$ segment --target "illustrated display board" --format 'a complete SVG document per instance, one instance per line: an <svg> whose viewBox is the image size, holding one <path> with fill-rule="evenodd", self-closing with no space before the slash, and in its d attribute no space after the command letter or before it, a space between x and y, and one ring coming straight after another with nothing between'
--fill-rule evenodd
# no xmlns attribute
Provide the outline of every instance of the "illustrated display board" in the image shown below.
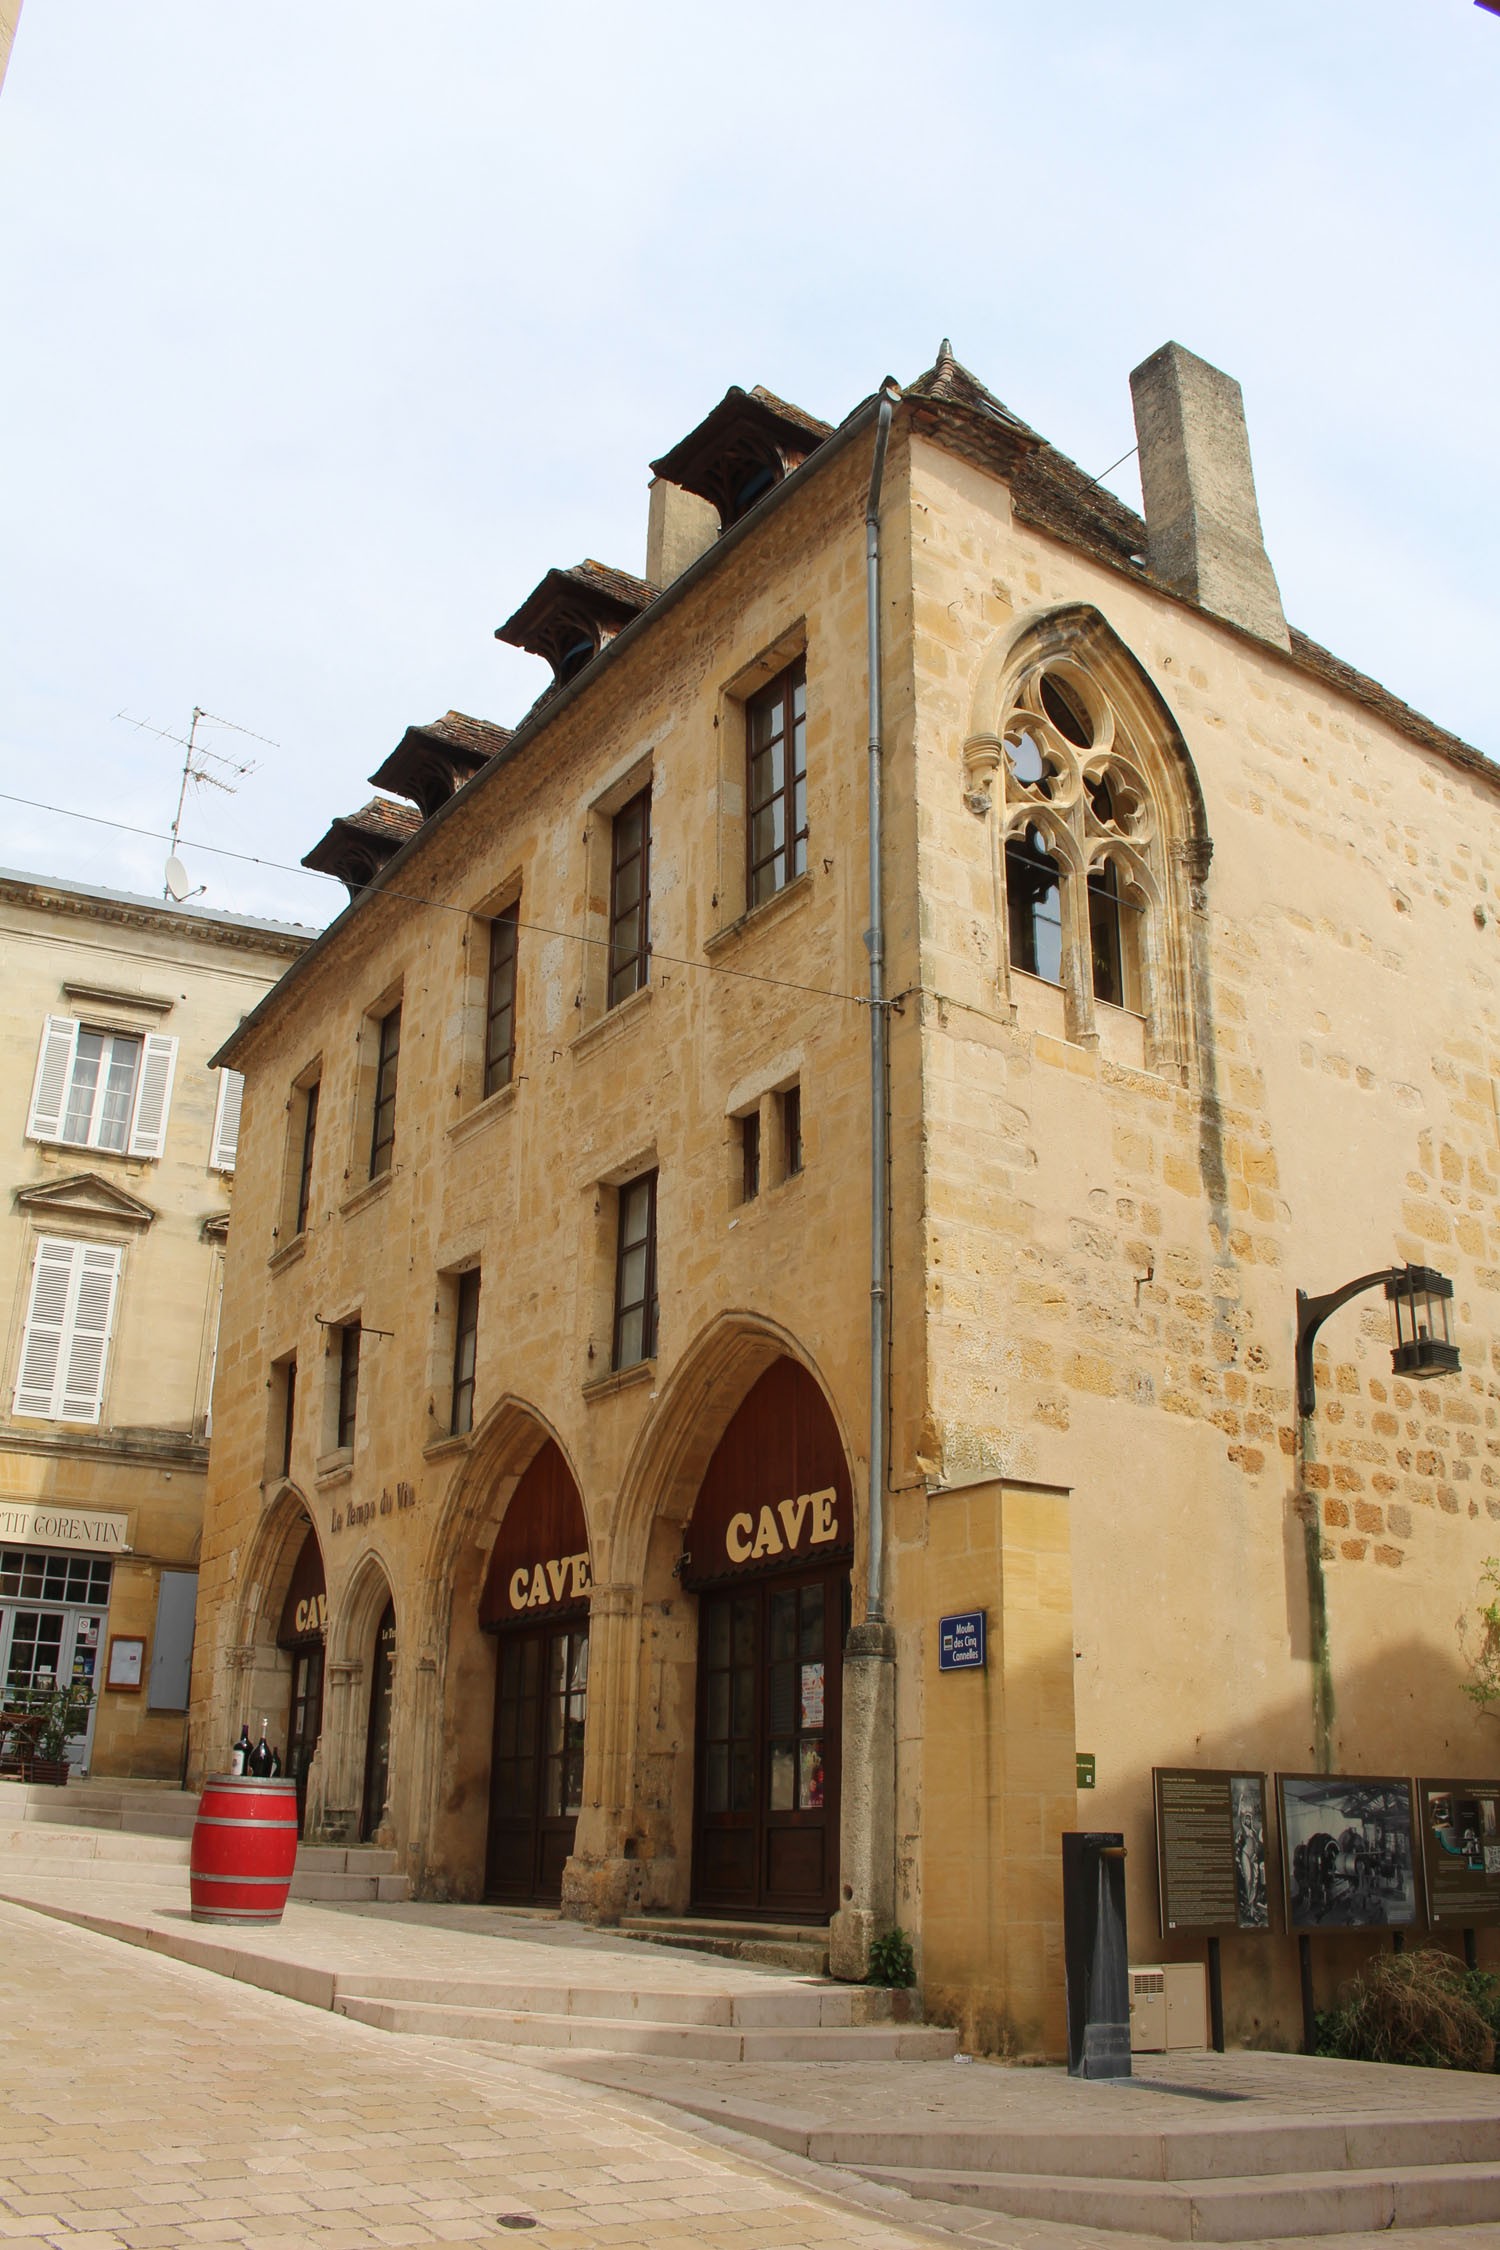
<svg viewBox="0 0 1500 2250"><path fill-rule="evenodd" d="M1270 1927L1265 1775L1224 1770L1153 1769L1162 1935L1179 1930L1268 1931Z"/></svg>
<svg viewBox="0 0 1500 2250"><path fill-rule="evenodd" d="M1500 1920L1500 1781L1419 1779L1417 1785L1419 1822L1430 1920L1434 1928L1442 1924L1465 1926Z"/></svg>
<svg viewBox="0 0 1500 2250"><path fill-rule="evenodd" d="M1288 1926L1294 1932L1325 1928L1410 1927L1418 1921L1414 1785L1406 1778L1277 1774Z"/></svg>

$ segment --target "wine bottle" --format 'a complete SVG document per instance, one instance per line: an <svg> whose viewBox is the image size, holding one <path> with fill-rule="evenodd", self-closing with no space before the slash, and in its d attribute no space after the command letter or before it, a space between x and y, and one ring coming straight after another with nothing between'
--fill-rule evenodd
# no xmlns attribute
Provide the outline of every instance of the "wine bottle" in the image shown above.
<svg viewBox="0 0 1500 2250"><path fill-rule="evenodd" d="M248 1724L242 1726L241 1737L234 1747L232 1754L230 1771L234 1777L243 1777L248 1771L252 1748L248 1732Z"/></svg>
<svg viewBox="0 0 1500 2250"><path fill-rule="evenodd" d="M278 1778L282 1776L282 1765L278 1751L273 1746L271 1756L270 1778Z"/></svg>
<svg viewBox="0 0 1500 2250"><path fill-rule="evenodd" d="M267 1736L267 1720L263 1718L260 1739L250 1754L247 1771L256 1778L269 1778L271 1770L272 1755Z"/></svg>

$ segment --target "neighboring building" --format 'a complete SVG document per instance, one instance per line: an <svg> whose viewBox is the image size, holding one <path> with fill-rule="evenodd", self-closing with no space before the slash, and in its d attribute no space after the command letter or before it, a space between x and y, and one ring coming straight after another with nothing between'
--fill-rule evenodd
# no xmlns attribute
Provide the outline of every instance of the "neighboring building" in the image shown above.
<svg viewBox="0 0 1500 2250"><path fill-rule="evenodd" d="M0 0L0 86L4 79L21 10L22 0Z"/></svg>
<svg viewBox="0 0 1500 2250"><path fill-rule="evenodd" d="M309 855L349 881L352 903L218 1054L247 1079L210 1477L193 1741L199 1771L264 1712L289 1748L312 1834L391 1836L426 1896L545 1900L606 1921L632 1911L828 1924L838 1973L862 1975L871 1931L894 1919L916 1938L927 2005L985 2048L1056 2052L1061 2028L1060 1831L1126 1831L1135 1959L1202 1958L1200 1942L1156 1931L1152 1766L1472 1772L1493 1763L1453 1636L1499 1519L1500 1193L1497 769L1287 626L1262 543L1238 386L1172 345L1134 377L1147 522L1078 471L952 360L829 428L761 391L735 391L655 467L645 580L591 562L549 572L500 635L548 658L555 681L513 734L453 715L410 732L374 778L386 791ZM1402 1258L1452 1275L1464 1371L1419 1389L1392 1376L1369 1299L1327 1327L1309 1460L1293 1404L1293 1296ZM872 1207L866 496L890 411L878 520L890 1178ZM1223 1941L1231 2035L1288 2038L1298 2023L1296 1947L1249 1936ZM889 1211L889 1401L871 1400L871 1212ZM986 1611L988 1667L941 1669L939 1619ZM1359 1959L1361 1940L1328 1937L1319 1975Z"/></svg>
<svg viewBox="0 0 1500 2250"><path fill-rule="evenodd" d="M237 1073L210 1068L208 1057L310 940L310 932L25 874L0 872L0 940L6 968L0 1130L9 1152L9 1318L0 1416L0 1693L78 1679L96 1690L87 1728L69 1747L70 1762L99 1776L181 1776L213 1371L241 1089Z"/></svg>

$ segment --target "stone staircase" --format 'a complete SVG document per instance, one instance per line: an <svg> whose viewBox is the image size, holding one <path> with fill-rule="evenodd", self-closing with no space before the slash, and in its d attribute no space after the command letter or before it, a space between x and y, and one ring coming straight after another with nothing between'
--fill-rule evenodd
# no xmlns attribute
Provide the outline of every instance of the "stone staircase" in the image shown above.
<svg viewBox="0 0 1500 2250"><path fill-rule="evenodd" d="M581 2056L655 2057L723 2063L946 2061L957 2051L956 2033L920 2024L911 1995L768 1976L763 1990L716 1990L706 1978L694 1989L668 1989L655 1979L641 1990L602 1980L512 1983L480 1981L444 1986L429 1977L354 1977L339 1978L334 2011L388 2031L463 2040L491 2047L566 2050Z"/></svg>
<svg viewBox="0 0 1500 2250"><path fill-rule="evenodd" d="M1500 2117L1385 2116L1364 2120L1081 2132L1015 2133L987 2130L843 2130L816 2136L810 2154L923 2202L961 2206L969 2210L1185 2242L1237 2243L1441 2226L1500 2224Z"/></svg>
<svg viewBox="0 0 1500 2250"><path fill-rule="evenodd" d="M41 1882L47 1886L108 1885L112 1892L136 1898L186 1887L192 1829L198 1805L198 1795L151 1783L84 1781L60 1788L0 1781L0 1894L21 1896ZM299 1845L291 1897L312 1902L357 1904L402 1901L409 1891L406 1876L397 1873L395 1853L372 1848Z"/></svg>
<svg viewBox="0 0 1500 2250"><path fill-rule="evenodd" d="M829 1965L828 1930L816 1926L720 1921L691 1917L677 1918L637 1915L621 1917L620 1935L643 1942L682 1949L813 1976L827 1976Z"/></svg>

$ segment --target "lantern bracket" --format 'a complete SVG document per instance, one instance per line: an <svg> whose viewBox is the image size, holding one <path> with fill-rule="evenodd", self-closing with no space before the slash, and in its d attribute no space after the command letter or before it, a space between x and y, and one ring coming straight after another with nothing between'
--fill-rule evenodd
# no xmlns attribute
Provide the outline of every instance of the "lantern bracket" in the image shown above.
<svg viewBox="0 0 1500 2250"><path fill-rule="evenodd" d="M1393 1301L1417 1293L1451 1299L1452 1283L1432 1270L1408 1266L1389 1267L1365 1275L1332 1292L1317 1297L1297 1290L1296 1377L1299 1415L1305 1419L1316 1411L1316 1397L1313 1363L1314 1342L1322 1325L1331 1314L1360 1294L1379 1288ZM1450 1342L1428 1341L1425 1336L1420 1346L1406 1345L1393 1353L1393 1370L1422 1377L1456 1371L1459 1355Z"/></svg>

